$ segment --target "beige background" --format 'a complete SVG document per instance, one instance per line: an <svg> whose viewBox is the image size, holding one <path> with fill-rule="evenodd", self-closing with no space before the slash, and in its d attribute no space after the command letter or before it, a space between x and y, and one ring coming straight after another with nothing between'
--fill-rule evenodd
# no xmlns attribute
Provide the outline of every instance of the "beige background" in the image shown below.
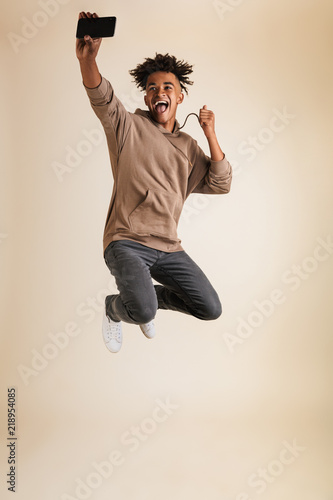
<svg viewBox="0 0 333 500"><path fill-rule="evenodd" d="M332 500L332 299L333 255L322 249L316 253L319 242L333 238L332 215L332 2L328 0L228 0L217 2L198 0L140 1L75 1L50 2L48 16L37 1L6 3L1 20L1 49L2 71L0 239L1 276L1 498L12 498L6 488L7 459L6 388L15 386L17 393L17 500L67 500L75 498L142 500L258 500ZM120 354L110 355L101 339L101 311L106 289L116 290L102 257L102 234L112 186L112 180L105 140L88 146L85 135L99 128L85 95L74 50L76 22L80 9L118 17L116 36L103 41L98 60L101 72L110 80L130 111L142 105L142 95L135 89L128 72L145 57L167 51L194 64L194 85L179 112L179 121L205 104L215 111L220 142L235 170L232 191L225 197L190 197L178 230L186 250L201 265L221 295L225 313L217 321L207 323L175 313L160 311L156 317L157 338L150 342L133 325L124 325L124 343ZM93 463L107 462L115 449L123 459L108 478L97 476ZM8 36L10 32L20 36L27 19L42 25L14 50ZM86 154L76 158L77 166L57 177L54 163L66 165L66 154L74 149ZM185 128L208 153L205 139L193 116ZM277 133L266 130L276 112L291 114ZM73 327L77 336L61 336L68 344L60 350L50 337ZM252 160L243 148L249 137L259 137L260 145ZM267 317L259 316L257 304L279 295L280 303L267 306ZM251 322L245 339L236 334L241 320ZM156 407L169 399L174 406L169 415ZM140 438L132 438L132 447L124 437L136 432L133 426L142 426ZM50 357L36 369L36 352ZM79 478L91 487L76 491ZM286 444L297 446L294 455L286 451ZM268 475L258 483L263 468ZM296 287L295 272L302 272ZM239 342L228 346L231 337Z"/></svg>

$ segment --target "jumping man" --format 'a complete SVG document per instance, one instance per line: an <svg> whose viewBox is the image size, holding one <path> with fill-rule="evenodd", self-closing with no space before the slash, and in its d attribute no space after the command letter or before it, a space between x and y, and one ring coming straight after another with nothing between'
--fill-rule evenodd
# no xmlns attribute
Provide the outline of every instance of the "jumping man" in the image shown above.
<svg viewBox="0 0 333 500"><path fill-rule="evenodd" d="M115 94L111 83L100 74L96 61L102 39L94 39L86 36L76 41L76 51L80 66L83 82L92 107L103 126L106 135L114 181L112 194L106 220L103 243L105 261L111 273L115 278L119 294L106 296L103 323L103 338L108 349L112 352L118 352L122 344L122 321L138 325L148 339L155 336L154 318L158 309L167 309L192 315L201 320L215 320L221 315L222 309L218 295L203 272L182 248L177 233L177 226L185 200L191 193L224 194L230 191L232 169L220 147L215 132L215 114L204 105L199 114L200 124L208 142L210 157L206 156L193 138L179 130L179 124L176 119L177 108L183 101L188 85L192 84L188 77L192 72L192 66L169 55L156 54L154 58L147 58L130 72L137 86L145 92L144 101L148 110L138 109L133 113L128 112ZM95 14L81 12L79 18L99 17ZM152 278L160 284L154 286Z"/></svg>

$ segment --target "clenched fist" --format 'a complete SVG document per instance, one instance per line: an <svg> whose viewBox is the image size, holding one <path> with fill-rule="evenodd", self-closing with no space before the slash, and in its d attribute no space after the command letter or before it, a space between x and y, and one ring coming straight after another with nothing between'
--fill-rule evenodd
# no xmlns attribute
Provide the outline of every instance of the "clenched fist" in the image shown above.
<svg viewBox="0 0 333 500"><path fill-rule="evenodd" d="M206 105L205 105L200 109L199 116L199 121L204 133L207 138L212 137L215 135L215 116L213 112L214 111L208 110Z"/></svg>

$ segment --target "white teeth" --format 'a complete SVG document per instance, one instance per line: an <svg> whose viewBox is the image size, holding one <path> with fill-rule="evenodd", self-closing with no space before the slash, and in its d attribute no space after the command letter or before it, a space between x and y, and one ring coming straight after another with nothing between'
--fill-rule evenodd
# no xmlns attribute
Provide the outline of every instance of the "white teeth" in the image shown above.
<svg viewBox="0 0 333 500"><path fill-rule="evenodd" d="M165 101L159 101L155 103L155 106L159 104L166 104L167 106L167 102Z"/></svg>

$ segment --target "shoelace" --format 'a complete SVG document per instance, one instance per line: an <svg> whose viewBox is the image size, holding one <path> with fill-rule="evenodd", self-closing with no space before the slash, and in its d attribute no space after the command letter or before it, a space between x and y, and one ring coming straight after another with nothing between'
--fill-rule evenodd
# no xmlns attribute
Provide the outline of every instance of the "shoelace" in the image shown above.
<svg viewBox="0 0 333 500"><path fill-rule="evenodd" d="M114 339L120 342L121 340L121 333L120 326L112 324L110 319L108 317L108 329L107 334L108 340L110 340Z"/></svg>

